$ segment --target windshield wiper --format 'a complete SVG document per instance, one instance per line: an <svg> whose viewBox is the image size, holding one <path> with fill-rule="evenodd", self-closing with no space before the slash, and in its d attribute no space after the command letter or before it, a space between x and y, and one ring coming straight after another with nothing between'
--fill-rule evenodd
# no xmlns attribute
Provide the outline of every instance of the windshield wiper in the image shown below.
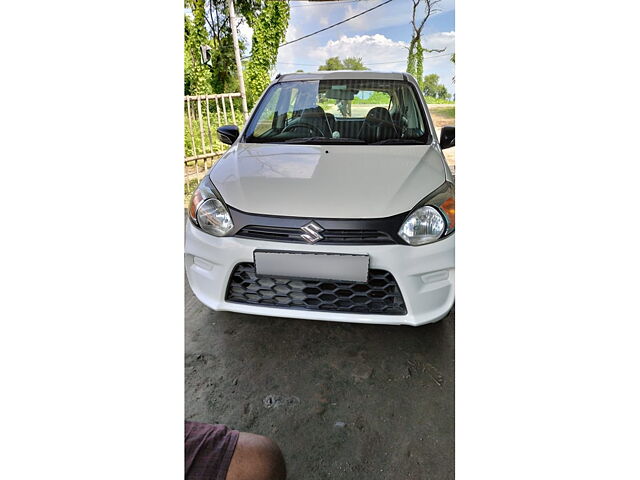
<svg viewBox="0 0 640 480"><path fill-rule="evenodd" d="M282 143L310 144L319 143L323 144L326 143L349 144L365 144L366 142L362 140L353 138L333 138L321 137L318 136L314 137L308 137L294 138L286 140Z"/></svg>
<svg viewBox="0 0 640 480"><path fill-rule="evenodd" d="M423 145L426 143L413 139L405 139L396 138L392 139L389 139L371 143L371 145L378 145L407 144L416 145L418 144Z"/></svg>

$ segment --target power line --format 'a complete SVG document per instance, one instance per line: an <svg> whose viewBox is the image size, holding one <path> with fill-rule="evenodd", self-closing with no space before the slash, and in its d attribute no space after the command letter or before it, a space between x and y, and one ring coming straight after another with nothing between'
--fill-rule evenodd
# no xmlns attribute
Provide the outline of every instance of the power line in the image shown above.
<svg viewBox="0 0 640 480"><path fill-rule="evenodd" d="M282 44L278 47L282 47L290 44L304 39L325 31L330 29L334 27L347 22L351 20L367 13L393 1L394 0L387 0L382 3L357 14L347 18L341 21L319 30L298 38Z"/></svg>
<svg viewBox="0 0 640 480"><path fill-rule="evenodd" d="M299 41L330 29L334 27L347 22L351 20L367 13L393 1L394 0L387 0L382 3L364 11L324 28L290 41L280 44L278 48L288 45L295 42ZM242 59L247 59L251 58L251 54L246 56L242 57Z"/></svg>
<svg viewBox="0 0 640 480"><path fill-rule="evenodd" d="M329 6L346 4L359 3L367 0L343 0L345 1L322 2L318 1L309 3L302 5L291 5L290 8L314 7L321 6L319 5L325 6L325 5Z"/></svg>
<svg viewBox="0 0 640 480"><path fill-rule="evenodd" d="M289 62L276 62L287 65L309 66L318 67L324 64L309 64ZM367 65L379 65L388 64L403 63L407 60L399 60L397 61L381 62L367 63ZM452 54L456 52L424 57L425 60L429 60L428 59L452 55Z"/></svg>
<svg viewBox="0 0 640 480"><path fill-rule="evenodd" d="M407 60L401 60L397 61L387 62L382 62L368 63L368 65L388 64L405 62ZM424 57L424 60L428 60L428 59L446 56L450 56L451 54L449 53L445 53L447 54L436 55Z"/></svg>

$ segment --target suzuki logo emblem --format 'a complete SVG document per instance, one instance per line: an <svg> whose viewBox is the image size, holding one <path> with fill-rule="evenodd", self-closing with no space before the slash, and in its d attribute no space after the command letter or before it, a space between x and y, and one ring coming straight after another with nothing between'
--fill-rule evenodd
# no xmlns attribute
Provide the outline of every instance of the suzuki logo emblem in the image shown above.
<svg viewBox="0 0 640 480"><path fill-rule="evenodd" d="M313 221L312 221L307 224L301 227L301 229L304 233L300 235L302 239L311 244L313 244L325 238L319 233L325 230L319 225Z"/></svg>

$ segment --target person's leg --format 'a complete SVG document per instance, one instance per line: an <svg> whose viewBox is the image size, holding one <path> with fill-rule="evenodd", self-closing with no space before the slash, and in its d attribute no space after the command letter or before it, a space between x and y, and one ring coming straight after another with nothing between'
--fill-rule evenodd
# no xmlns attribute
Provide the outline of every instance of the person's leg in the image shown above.
<svg viewBox="0 0 640 480"><path fill-rule="evenodd" d="M274 441L266 437L249 433L240 432L235 451L231 460L226 480L286 480L286 475L285 462L279 447Z"/></svg>
<svg viewBox="0 0 640 480"><path fill-rule="evenodd" d="M185 422L185 480L225 480L236 445L240 432L231 429L224 425L193 422Z"/></svg>

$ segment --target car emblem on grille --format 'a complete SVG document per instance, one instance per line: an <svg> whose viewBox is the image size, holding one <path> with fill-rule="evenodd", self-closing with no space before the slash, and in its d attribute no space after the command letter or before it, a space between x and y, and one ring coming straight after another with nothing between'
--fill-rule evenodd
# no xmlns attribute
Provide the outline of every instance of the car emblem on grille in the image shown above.
<svg viewBox="0 0 640 480"><path fill-rule="evenodd" d="M301 227L301 229L304 233L300 235L302 239L311 244L313 244L325 238L319 233L325 230L319 225L313 221L312 221L307 224Z"/></svg>

